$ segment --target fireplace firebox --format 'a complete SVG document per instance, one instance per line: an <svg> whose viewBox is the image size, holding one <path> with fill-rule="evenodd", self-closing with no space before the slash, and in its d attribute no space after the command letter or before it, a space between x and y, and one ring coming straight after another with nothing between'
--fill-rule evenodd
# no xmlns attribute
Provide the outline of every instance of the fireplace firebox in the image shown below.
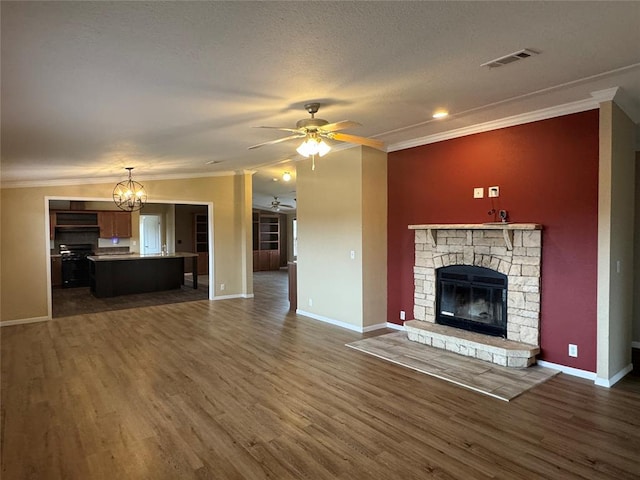
<svg viewBox="0 0 640 480"><path fill-rule="evenodd" d="M453 265L437 269L436 278L437 285L436 302L436 314L435 319L437 323L483 334L507 338L507 276L489 268L466 265Z"/></svg>

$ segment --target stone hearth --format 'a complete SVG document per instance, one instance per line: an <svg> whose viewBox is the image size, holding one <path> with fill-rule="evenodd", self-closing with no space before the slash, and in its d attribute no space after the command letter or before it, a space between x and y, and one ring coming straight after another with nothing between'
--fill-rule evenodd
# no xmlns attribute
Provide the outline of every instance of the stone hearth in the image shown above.
<svg viewBox="0 0 640 480"><path fill-rule="evenodd" d="M525 367L535 362L535 356L539 350L541 247L541 226L537 224L503 224L410 225L409 229L415 230L414 303L414 321L405 323L409 339L506 366ZM473 265L492 269L508 276L507 299L507 340L479 334L472 334L460 329L436 325L436 269L451 265ZM515 359L524 357L524 351L530 352L525 361ZM508 355L510 351L520 353Z"/></svg>

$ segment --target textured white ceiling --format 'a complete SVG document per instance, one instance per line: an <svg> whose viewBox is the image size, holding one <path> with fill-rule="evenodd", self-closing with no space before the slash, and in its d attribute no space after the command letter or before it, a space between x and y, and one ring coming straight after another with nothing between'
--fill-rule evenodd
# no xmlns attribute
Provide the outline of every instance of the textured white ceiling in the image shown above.
<svg viewBox="0 0 640 480"><path fill-rule="evenodd" d="M291 194L293 185L270 180L284 170L282 161L296 159L295 143L289 142L249 151L248 146L286 136L285 132L250 128L261 125L293 127L298 119L309 117L301 106L311 100L322 102L319 117L332 121L351 119L363 125L345 133L378 137L390 145L461 127L582 99L592 91L617 85L640 104L640 2L74 2L1 2L2 183L122 178L125 166L134 166L137 179L188 174L210 174L257 168L255 185L265 196ZM526 47L542 54L498 69L481 68L479 64ZM454 115L440 122L430 119L436 108L446 108Z"/></svg>

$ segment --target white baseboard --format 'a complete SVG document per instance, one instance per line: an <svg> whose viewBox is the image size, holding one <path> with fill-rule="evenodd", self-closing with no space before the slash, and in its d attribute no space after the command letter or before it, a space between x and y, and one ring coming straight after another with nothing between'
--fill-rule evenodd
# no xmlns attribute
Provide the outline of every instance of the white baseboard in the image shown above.
<svg viewBox="0 0 640 480"><path fill-rule="evenodd" d="M609 379L598 378L596 373L578 369L541 360L535 362L540 366L557 370L569 375L578 377L594 381L596 385L608 388L612 387L616 383L633 370L633 365L629 364Z"/></svg>
<svg viewBox="0 0 640 480"><path fill-rule="evenodd" d="M235 299L238 298L252 298L255 296L252 294L232 294L234 295L214 296L212 300L216 301L217 300Z"/></svg>
<svg viewBox="0 0 640 480"><path fill-rule="evenodd" d="M355 325L333 319L315 314L298 309L296 309L296 314L298 314L336 326L361 333L364 333L362 328Z"/></svg>
<svg viewBox="0 0 640 480"><path fill-rule="evenodd" d="M633 370L633 365L629 364L612 377L608 379L600 378L596 378L595 383L596 385L601 386L608 388L612 387L615 384L619 381L630 372Z"/></svg>
<svg viewBox="0 0 640 480"><path fill-rule="evenodd" d="M549 362L542 360L537 360L537 364L543 367L558 370L564 373L569 375L587 379L594 381L596 380L596 373L587 371Z"/></svg>
<svg viewBox="0 0 640 480"><path fill-rule="evenodd" d="M387 322L386 324L386 328L405 331L404 325L394 324L396 323Z"/></svg>
<svg viewBox="0 0 640 480"><path fill-rule="evenodd" d="M385 323L379 323L381 324L377 324L365 327L362 330L363 333L387 328L387 324Z"/></svg>
<svg viewBox="0 0 640 480"><path fill-rule="evenodd" d="M632 348L639 349L640 349L640 341L633 341L632 344Z"/></svg>
<svg viewBox="0 0 640 480"><path fill-rule="evenodd" d="M2 327L23 324L35 323L44 322L52 319L46 316L42 317L37 317L22 319L3 321L0 322L0 327Z"/></svg>

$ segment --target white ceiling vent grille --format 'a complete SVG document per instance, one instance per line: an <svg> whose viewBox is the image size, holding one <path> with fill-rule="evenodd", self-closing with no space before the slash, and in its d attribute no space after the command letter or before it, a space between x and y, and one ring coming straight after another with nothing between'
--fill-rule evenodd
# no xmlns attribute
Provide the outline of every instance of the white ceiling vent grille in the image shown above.
<svg viewBox="0 0 640 480"><path fill-rule="evenodd" d="M537 54L539 53L529 49L523 49L504 56L490 61L482 64L481 63L481 67L488 66L486 67L493 68L503 66L519 60L525 59Z"/></svg>

